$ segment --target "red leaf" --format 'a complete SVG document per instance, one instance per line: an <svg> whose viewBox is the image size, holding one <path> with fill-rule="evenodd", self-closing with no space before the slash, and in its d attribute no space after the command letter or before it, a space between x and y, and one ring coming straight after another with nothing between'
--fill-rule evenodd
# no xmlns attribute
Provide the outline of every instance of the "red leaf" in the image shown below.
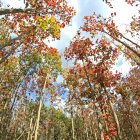
<svg viewBox="0 0 140 140"><path fill-rule="evenodd" d="M110 133L115 136L117 135L117 131L115 131Z"/></svg>

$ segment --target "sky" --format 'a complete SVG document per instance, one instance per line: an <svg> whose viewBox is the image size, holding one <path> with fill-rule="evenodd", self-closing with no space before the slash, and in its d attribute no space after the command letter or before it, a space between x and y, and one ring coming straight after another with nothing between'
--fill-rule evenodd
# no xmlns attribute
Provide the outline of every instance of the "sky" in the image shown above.
<svg viewBox="0 0 140 140"><path fill-rule="evenodd" d="M112 13L116 12L117 14L118 15L114 18L115 20L116 25L118 25L120 30L123 32L124 32L125 27L130 21L132 16L136 14L139 8L133 8L132 6L125 3L125 0L116 0L112 1L113 8L109 8L106 4L101 1L103 0L71 0L69 3L70 5L74 7L77 12L76 16L73 17L71 22L70 24L72 25L65 27L67 28L62 29L61 34L61 40L56 41L50 44L50 45L54 46L61 52L63 52L66 46L67 47L68 47L70 42L75 35L80 26L83 24L83 20L84 16L86 16L91 15L94 11L98 14L100 14L104 17L109 17L111 14ZM115 66L113 66L112 70L115 74L116 70L120 72L124 75L128 74L131 68L131 66L129 62L122 56L124 55L120 55L116 61L117 65ZM66 61L63 59L62 58L63 66L66 65L67 65L67 61ZM65 100L61 100L62 101L58 103L60 104L65 104ZM58 79L58 81L63 81L63 78L60 76ZM57 100L56 103L58 104Z"/></svg>
<svg viewBox="0 0 140 140"><path fill-rule="evenodd" d="M114 18L116 25L118 25L120 30L123 32L125 28L126 24L128 24L130 21L132 16L136 14L138 14L138 9L140 9L140 7L133 7L125 2L125 0L111 0L111 1L113 8L109 8L109 6L102 1L104 0L68 0L68 5L74 7L77 13L76 16L74 16L72 17L70 25L68 25L63 29L61 31L61 39L48 43L50 42L46 42L48 45L54 47L58 49L60 53L64 53L63 52L67 46L68 47L70 42L74 36L75 36L77 31L83 23L83 20L84 16L88 16L92 15L93 12L96 12L96 14L100 14L104 17L108 17L112 14L110 13L116 12L117 14L116 18L115 16ZM24 1L22 0L0 0L0 2L3 2L3 6L5 9L8 4L9 6L9 8L24 8ZM115 68L119 70L118 66L119 67L123 68L123 63L126 67L125 60L122 55L116 62L118 62ZM63 67L65 67L67 64L67 60L66 62L62 56ZM120 73L121 72L126 73L128 73L128 70L125 71L125 70L120 69ZM59 77L58 81L60 81L63 79Z"/></svg>
<svg viewBox="0 0 140 140"><path fill-rule="evenodd" d="M125 0L111 0L113 7L114 8L111 8L101 0L68 0L68 4L76 9L77 15L72 17L70 25L68 25L63 29L61 31L61 39L50 43L46 42L48 45L54 47L58 49L60 53L64 53L63 52L65 49L65 47L68 47L70 42L75 35L80 26L83 24L83 20L84 16L88 16L92 15L93 12L96 12L96 14L100 14L104 17L109 17L111 14L112 13L116 12L116 17L114 18L116 25L118 25L120 30L123 32L124 32L125 26L128 25L131 20L131 17L136 14L138 14L138 9L140 9L139 5L137 8L130 5L126 4ZM117 69L118 71L123 73L124 75L128 73L131 67L130 63L122 56L124 55L120 55L116 61L117 65L112 68L112 72L113 70L115 72ZM6 4L10 4L9 8L13 7L14 8L19 8L19 7L23 8L24 6L23 0L0 0L0 2L4 2L5 4L2 6L6 8ZM61 66L65 67L67 64L67 60L66 62L62 56L62 61L63 65ZM60 75L57 80L59 82L61 82L63 79ZM62 103L64 100L61 102Z"/></svg>
<svg viewBox="0 0 140 140"><path fill-rule="evenodd" d="M66 46L67 47L68 47L70 42L75 35L80 26L83 24L83 20L84 16L89 16L94 12L96 12L96 14L100 14L104 17L110 17L111 13L117 12L117 16L115 17L114 18L116 25L120 26L119 27L119 30L123 33L127 23L128 25L131 20L131 17L138 14L138 12L137 12L140 7L133 7L125 2L125 0L112 0L112 2L113 8L111 8L101 0L72 0L68 2L70 3L69 4L74 7L77 13L76 16L73 17L71 23L63 29L62 28L61 35L61 39L54 42L52 42L49 44L55 47L61 52L63 52ZM117 65L112 68L112 71L115 72L116 70L123 73L124 75L128 73L131 67L130 63L129 63L121 54L116 61ZM62 57L63 67L67 65L67 61L64 60ZM64 78L60 77L59 76L58 81L62 81L63 79Z"/></svg>

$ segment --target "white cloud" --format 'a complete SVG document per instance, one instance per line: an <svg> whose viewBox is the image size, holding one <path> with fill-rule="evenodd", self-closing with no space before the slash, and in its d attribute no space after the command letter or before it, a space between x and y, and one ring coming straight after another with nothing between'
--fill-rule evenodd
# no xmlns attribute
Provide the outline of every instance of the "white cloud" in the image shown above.
<svg viewBox="0 0 140 140"><path fill-rule="evenodd" d="M107 9L108 16L111 16L111 12L112 13L116 12L116 16L113 18L116 25L117 26L118 26L119 31L126 37L133 41L137 42L137 38L131 38L133 37L129 34L126 34L126 27L129 26L129 25L132 20L132 16L136 15L137 17L138 15L138 11L140 7L140 6L136 7L137 6L131 6L131 5L126 3L125 0L115 0L111 1L111 2L113 6L113 8ZM120 61L122 61L122 64L119 66L113 66L112 71L115 72L116 70L120 72L124 75L128 74L130 70L132 67L131 63L127 60L125 58L122 54L116 62L117 64Z"/></svg>
<svg viewBox="0 0 140 140"><path fill-rule="evenodd" d="M79 9L78 0L69 0L68 3L69 6L74 7L74 8L77 12Z"/></svg>
<svg viewBox="0 0 140 140"><path fill-rule="evenodd" d="M54 102L53 103L54 107L57 109L65 110L63 109L65 109L66 101L67 100L60 98L62 97L57 96Z"/></svg>
<svg viewBox="0 0 140 140"><path fill-rule="evenodd" d="M110 7L101 1L103 0L68 0L68 5L72 7L76 10L77 14L72 19L72 26L67 26L63 29L61 31L61 40L56 41L52 41L49 43L47 42L48 45L56 48L60 51L63 52L65 48L66 47L70 44L69 43L75 35L78 29L83 22L83 17L87 15L92 15L92 14L94 11L99 14L100 13L104 16L110 16L110 13L116 12L117 14L117 15L114 19L117 24L117 25L128 24L130 21L132 16L136 14L139 8L140 7L133 7L130 5L126 4L125 0L112 0L111 2L113 6L113 10L112 8L108 8ZM123 63L122 65L118 67L116 66L113 67L113 71L116 70L117 70L123 73L128 73L131 67L131 64L123 58L121 58ZM8 4L11 6L9 8L13 7L16 8L23 7L24 5L24 4L23 0L2 0L2 1L5 5ZM124 26L120 26L120 31L124 32Z"/></svg>
<svg viewBox="0 0 140 140"><path fill-rule="evenodd" d="M138 11L140 8L140 6L136 7L137 6L131 6L131 5L126 3L125 0L115 0L111 1L111 2L113 6L114 7L107 10L108 12L108 16L111 16L111 12L112 13L116 12L116 17L115 15L114 20L117 25L122 25L120 26L121 28L123 24L124 25L126 26L127 23L127 25L129 24L131 20L133 15L138 15ZM121 29L121 30L125 27L119 29Z"/></svg>
<svg viewBox="0 0 140 140"><path fill-rule="evenodd" d="M117 65L113 66L111 70L112 70L114 74L116 71L120 72L124 75L128 74L130 70L132 67L131 63L127 60L126 61L125 57L121 57L115 62L118 63L121 59L122 61L122 65L118 66Z"/></svg>
<svg viewBox="0 0 140 140"><path fill-rule="evenodd" d="M10 6L7 8L19 8L24 8L24 1L22 0L2 0L3 6L5 8L6 8L8 7L6 6Z"/></svg>

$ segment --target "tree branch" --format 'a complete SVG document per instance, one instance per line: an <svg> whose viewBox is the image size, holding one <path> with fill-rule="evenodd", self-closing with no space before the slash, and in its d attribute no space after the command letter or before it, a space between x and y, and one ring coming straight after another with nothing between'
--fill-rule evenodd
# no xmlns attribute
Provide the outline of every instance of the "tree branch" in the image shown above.
<svg viewBox="0 0 140 140"><path fill-rule="evenodd" d="M136 51L131 47L117 38L113 36L107 32L103 29L102 28L102 32L106 33L108 35L117 41L122 44L127 48L130 50L140 58L140 53L139 53Z"/></svg>
<svg viewBox="0 0 140 140"><path fill-rule="evenodd" d="M40 13L40 12L38 12L37 10L45 10L46 8L27 8L27 9L20 9L20 8L19 9L0 9L0 15L6 15L6 14L15 14L15 13L26 13L26 14L33 14L37 12ZM60 12L51 11L49 12L47 11L47 14L60 13ZM47 9L48 10L48 9Z"/></svg>
<svg viewBox="0 0 140 140"><path fill-rule="evenodd" d="M2 51L2 49L3 49L7 46L9 46L13 44L18 40L22 38L24 35L29 33L34 29L37 27L32 27L34 28L29 29L26 31L22 33L22 34L15 38L10 40L10 41L0 46L0 51Z"/></svg>

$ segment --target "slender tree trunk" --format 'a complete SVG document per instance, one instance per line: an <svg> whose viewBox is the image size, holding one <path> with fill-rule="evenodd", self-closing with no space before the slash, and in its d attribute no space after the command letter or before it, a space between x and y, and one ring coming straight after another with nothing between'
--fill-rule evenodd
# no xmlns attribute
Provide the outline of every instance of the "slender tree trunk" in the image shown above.
<svg viewBox="0 0 140 140"><path fill-rule="evenodd" d="M87 140L89 140L89 138L88 127L86 125L86 132Z"/></svg>
<svg viewBox="0 0 140 140"><path fill-rule="evenodd" d="M74 140L75 139L74 126L73 114L73 110L72 103L71 104L71 119L72 131L72 139ZM70 94L70 102L72 100L71 93Z"/></svg>
<svg viewBox="0 0 140 140"><path fill-rule="evenodd" d="M36 128L37 121L35 121L34 128L32 125L32 131L30 136L30 140L32 140L32 137L35 132Z"/></svg>
<svg viewBox="0 0 140 140"><path fill-rule="evenodd" d="M104 140L103 131L103 127L99 117L98 110L97 108L99 107L95 104L95 107L96 115L98 123L98 127L100 132L100 136L101 140Z"/></svg>
<svg viewBox="0 0 140 140"><path fill-rule="evenodd" d="M33 117L32 119L33 111L31 114L30 124L28 134L27 140L30 140L30 135L32 132L32 123Z"/></svg>
<svg viewBox="0 0 140 140"><path fill-rule="evenodd" d="M42 93L39 105L38 113L37 118L37 122L35 132L35 140L37 140L38 131L39 127L40 118L40 114L42 106L43 95Z"/></svg>
<svg viewBox="0 0 140 140"><path fill-rule="evenodd" d="M96 131L94 128L94 123L95 122L91 121L91 128L90 126L91 130L91 135L92 133L91 138L91 140L92 140L93 136L95 140L98 140L97 136Z"/></svg>
<svg viewBox="0 0 140 140"><path fill-rule="evenodd" d="M39 106L37 118L37 121L35 133L35 139L33 140L37 140L38 131L39 127L40 115L41 109L42 107L43 97L45 90L47 81L47 77L46 75L45 84L44 82L43 92L42 92L40 101Z"/></svg>
<svg viewBox="0 0 140 140"><path fill-rule="evenodd" d="M19 139L23 136L24 137L23 133L24 135L25 131L29 131L26 129L24 130L23 130L21 134L17 139L17 140L21 140Z"/></svg>
<svg viewBox="0 0 140 140"><path fill-rule="evenodd" d="M72 136L73 140L75 139L74 128L74 124L73 115L71 119L72 125Z"/></svg>
<svg viewBox="0 0 140 140"><path fill-rule="evenodd" d="M119 139L122 140L120 127L118 118L113 106L111 101L110 100L109 98L109 103L112 111L113 113L114 118L117 126L118 134Z"/></svg>
<svg viewBox="0 0 140 140"><path fill-rule="evenodd" d="M97 137L96 131L95 133L94 131L95 140L98 140Z"/></svg>

